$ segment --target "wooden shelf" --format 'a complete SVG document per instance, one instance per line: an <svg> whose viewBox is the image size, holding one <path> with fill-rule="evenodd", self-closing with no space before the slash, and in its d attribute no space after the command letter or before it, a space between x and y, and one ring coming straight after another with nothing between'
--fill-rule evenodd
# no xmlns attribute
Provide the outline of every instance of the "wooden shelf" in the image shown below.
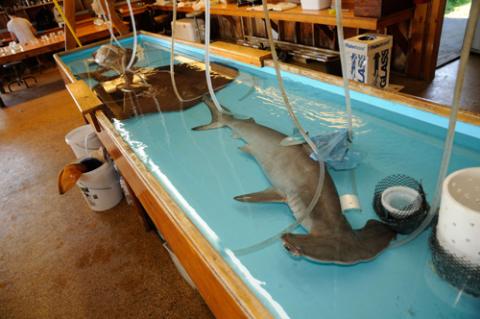
<svg viewBox="0 0 480 319"><path fill-rule="evenodd" d="M39 43L34 45L30 44L24 46L24 51L16 52L16 53L3 56L0 56L0 65L33 57L35 57L41 54L45 54L64 49L65 45L65 41L63 37L62 38L58 38L46 43L40 41ZM87 20L76 24L76 31L77 35L82 42L89 42L104 38L109 35L108 27L106 25L96 26L91 21ZM57 30L56 28L44 33L50 33Z"/></svg>
<svg viewBox="0 0 480 319"><path fill-rule="evenodd" d="M409 9L381 18L356 17L352 10L343 10L343 21L344 27L369 30L373 31L382 29L393 24L410 19L413 14L413 10ZM304 10L300 7L280 12L270 11L270 19L275 20L309 23L336 26L336 17L327 10ZM211 6L211 14L217 15L243 17L258 18L263 18L263 11L257 11L247 10L247 7L239 7L235 4L220 4ZM172 5L166 5L162 6L154 5L155 8L166 11L173 11ZM178 12L190 12L195 11L190 7L178 8Z"/></svg>
<svg viewBox="0 0 480 319"><path fill-rule="evenodd" d="M18 7L14 10L17 11L26 10L40 7L45 6L47 6L54 5L53 1L46 3L42 3L29 6ZM59 3L61 3L64 1L62 0L58 0Z"/></svg>
<svg viewBox="0 0 480 319"><path fill-rule="evenodd" d="M280 12L270 11L270 19L275 20L309 23L336 26L336 19L335 15L330 14L328 10L321 10L317 11L311 10L304 10L300 7ZM405 10L399 13L379 19L375 18L355 17L353 11L349 10L343 10L343 23L345 27L372 30L377 30L386 26L397 22L400 20L406 20L412 16L412 10ZM244 7L239 7L235 4L213 5L210 13L219 15L261 18L263 17L263 12L248 10Z"/></svg>

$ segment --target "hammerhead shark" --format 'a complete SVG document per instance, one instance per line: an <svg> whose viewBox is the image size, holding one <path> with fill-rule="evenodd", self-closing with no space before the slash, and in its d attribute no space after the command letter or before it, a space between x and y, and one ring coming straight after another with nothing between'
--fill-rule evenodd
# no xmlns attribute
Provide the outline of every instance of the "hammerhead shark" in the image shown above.
<svg viewBox="0 0 480 319"><path fill-rule="evenodd" d="M326 169L322 192L318 201L309 215L305 216L307 207L314 196L317 187L320 170L319 163L310 158L311 150L305 145L282 146L281 143L287 136L277 131L257 123L253 118L247 119L237 119L229 112L219 112L209 97L204 97L204 101L210 110L212 119L211 123L192 129L197 131L228 127L233 131L233 136L241 139L247 143L239 149L253 156L263 169L272 186L265 190L235 197L237 201L257 203L267 202L286 203L290 208L294 216L309 233L307 235L288 233L282 234L282 241L285 248L294 255L301 256L316 262L349 265L372 260L384 250L396 235L388 226L376 220L369 220L363 228L354 231L343 214L338 194L332 178Z"/></svg>

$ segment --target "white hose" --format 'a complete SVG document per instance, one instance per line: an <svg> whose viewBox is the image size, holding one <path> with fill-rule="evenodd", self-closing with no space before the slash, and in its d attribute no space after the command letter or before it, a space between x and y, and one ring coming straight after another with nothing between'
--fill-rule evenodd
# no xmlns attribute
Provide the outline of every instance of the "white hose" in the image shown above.
<svg viewBox="0 0 480 319"><path fill-rule="evenodd" d="M281 72L280 66L274 43L271 25L267 3L267 0L262 0L265 21L266 23L268 38L279 88L285 105L293 123L312 150L317 157L320 158L318 149L316 145L310 138L302 126L294 112L287 95ZM254 245L233 251L238 255L244 255L261 249L273 243L282 235L293 230L303 222L306 218L310 216L317 203L320 198L323 189L325 174L325 167L323 162L319 160L319 172L318 183L314 195L301 218L297 219L297 221L285 228L282 232L264 240Z"/></svg>
<svg viewBox="0 0 480 319"><path fill-rule="evenodd" d="M223 108L218 101L215 94L212 83L210 73L210 51L209 53L210 41L211 18L210 9L210 0L205 0L205 58L205 70L206 80L209 92L212 100L215 106L219 112L224 112Z"/></svg>
<svg viewBox="0 0 480 319"><path fill-rule="evenodd" d="M348 133L349 141L352 141L353 135L352 114L350 93L349 86L349 80L347 74L347 64L345 60L346 55L345 52L342 11L342 0L337 0L335 5L337 30L339 47L341 64L343 82L344 84L344 90L346 107L348 126Z"/></svg>
<svg viewBox="0 0 480 319"><path fill-rule="evenodd" d="M210 9L210 0L205 0L205 56L204 60L205 68L205 73L206 81L209 93L214 104L218 111L223 113L227 113L222 107L219 102L215 94L212 83L210 73L211 68L210 65L210 54L209 50L210 44L210 25L211 20ZM184 99L180 94L177 87L175 79L174 65L175 49L175 34L177 15L177 4L175 0L173 2L173 11L172 32L171 36L170 59L170 69L171 81L174 93L178 99L182 102L190 102L198 99L200 97L196 97L189 99Z"/></svg>
<svg viewBox="0 0 480 319"><path fill-rule="evenodd" d="M111 13L107 0L104 0L105 7L107 12L107 17L108 21L107 24L110 35L110 44L111 42L111 45L114 40L115 42L118 46L123 48L123 47L116 37L113 30L112 24L112 20Z"/></svg>
<svg viewBox="0 0 480 319"><path fill-rule="evenodd" d="M200 98L201 96L196 97L188 99L184 99L180 94L177 87L175 79L174 63L175 53L175 35L177 16L177 0L173 0L173 19L171 28L172 28L171 40L170 53L170 74L171 82L174 93L179 101L182 102L191 102L196 100Z"/></svg>
<svg viewBox="0 0 480 319"><path fill-rule="evenodd" d="M133 35L133 49L131 57L129 62L126 68L127 71L131 71L130 70L133 65L135 61L137 48L138 41L137 36L137 32L136 27L134 13L133 15L133 10L131 4L131 0L127 0L127 4L129 11L132 25Z"/></svg>
<svg viewBox="0 0 480 319"><path fill-rule="evenodd" d="M479 14L480 0L473 0L472 3L463 46L455 85L452 107L449 119L448 133L445 141L443 154L434 197L432 204L427 216L420 226L412 233L406 237L391 244L392 247L398 247L408 243L409 242L414 239L428 227L437 214L440 205L442 188L443 182L447 174L453 147L457 117L461 101L461 93L463 88L464 78L466 66L468 61Z"/></svg>

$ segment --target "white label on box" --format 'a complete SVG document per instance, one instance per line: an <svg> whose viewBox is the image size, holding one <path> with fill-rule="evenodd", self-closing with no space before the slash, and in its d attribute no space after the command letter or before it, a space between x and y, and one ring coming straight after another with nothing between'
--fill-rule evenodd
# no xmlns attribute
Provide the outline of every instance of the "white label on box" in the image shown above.
<svg viewBox="0 0 480 319"><path fill-rule="evenodd" d="M388 86L389 80L389 76L391 49L392 40L390 36L378 35L360 35L345 41L348 74L348 78L358 82L376 86L382 88ZM367 38L368 40L363 41L362 38Z"/></svg>

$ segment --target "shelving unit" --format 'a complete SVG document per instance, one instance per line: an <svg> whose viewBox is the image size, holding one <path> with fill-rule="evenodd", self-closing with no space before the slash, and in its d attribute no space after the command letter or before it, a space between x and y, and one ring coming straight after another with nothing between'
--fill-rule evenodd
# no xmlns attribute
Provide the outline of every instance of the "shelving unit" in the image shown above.
<svg viewBox="0 0 480 319"><path fill-rule="evenodd" d="M18 7L14 10L18 11L27 10L41 7L46 6L52 6L54 5L53 1L49 1L51 2L35 4L30 6L26 6ZM62 0L58 0L59 3L61 3L64 1Z"/></svg>

